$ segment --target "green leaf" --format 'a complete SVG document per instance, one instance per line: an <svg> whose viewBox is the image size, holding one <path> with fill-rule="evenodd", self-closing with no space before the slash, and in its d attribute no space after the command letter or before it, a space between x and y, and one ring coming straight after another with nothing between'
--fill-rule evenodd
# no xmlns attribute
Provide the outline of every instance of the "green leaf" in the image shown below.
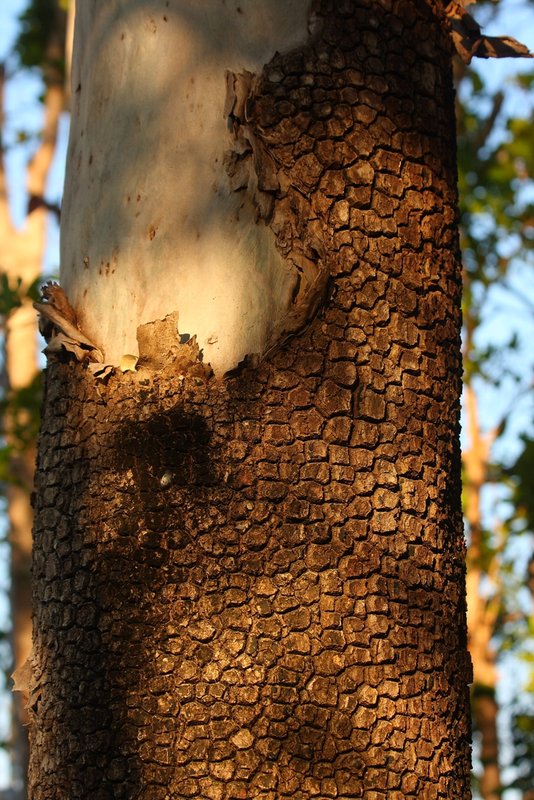
<svg viewBox="0 0 534 800"><path fill-rule="evenodd" d="M22 304L21 291L22 280L18 278L14 281L8 277L3 271L0 275L0 316L5 318L14 310Z"/></svg>
<svg viewBox="0 0 534 800"><path fill-rule="evenodd" d="M31 68L37 67L45 71L45 80L50 73L54 73L54 79L64 78L65 68L63 54L65 45L57 47L57 43L64 42L65 38L66 21L65 4L56 0L31 0L27 8L19 17L20 31L18 38L15 44L15 49L22 67Z"/></svg>

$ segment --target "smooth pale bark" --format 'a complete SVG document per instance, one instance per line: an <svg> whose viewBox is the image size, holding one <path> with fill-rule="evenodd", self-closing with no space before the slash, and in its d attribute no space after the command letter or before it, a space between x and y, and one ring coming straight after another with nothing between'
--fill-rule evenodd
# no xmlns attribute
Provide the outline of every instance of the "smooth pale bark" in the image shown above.
<svg viewBox="0 0 534 800"><path fill-rule="evenodd" d="M455 141L449 41L437 4L360 0L324 2L316 3L312 37L270 44L243 115L233 115L270 157L274 210L258 227L293 268L293 256L331 275L323 307L305 331L260 363L222 381L222 359L213 374L195 356L195 348L168 340L173 318L158 326L137 371L95 381L89 369L68 357L50 359L38 467L34 569L35 633L31 783L34 800L194 797L203 800L336 798L462 800L470 796L468 664L466 649L464 550L460 501L459 415L461 270L457 237ZM109 247L112 228L125 232L125 180L140 181L162 166L143 149L115 171L116 146L96 153L85 129L77 163L99 159L109 195L104 227L99 206L76 202L70 185L67 238L85 225ZM71 258L63 266L69 293L88 335L97 337L91 314L99 314L102 347L121 309L107 292L113 283L97 267L80 293L81 271ZM169 290L158 255L131 224L119 245L144 252L145 282L134 269L128 290L142 303ZM112 73L132 116L146 114L147 95L126 91L140 64L135 49L126 69ZM167 238L174 223L179 183L161 187L160 210ZM181 22L198 4L167 3L165 15ZM144 21L160 3L124 3L121 16L133 9ZM94 47L121 24L97 27ZM108 298L96 308L83 297L85 289ZM198 294L178 314L198 314ZM244 64L233 61L216 69L238 71ZM100 95L83 100L98 113ZM253 206L251 184L240 194ZM265 275L261 258L251 271ZM206 168L196 152L200 178ZM214 221L206 214L207 236Z"/></svg>
<svg viewBox="0 0 534 800"><path fill-rule="evenodd" d="M281 256L269 227L253 224L258 213L250 194L231 190L224 159L235 144L225 112L227 73L258 72L276 50L286 51L308 39L310 0L250 0L246 3L167 1L134 4L123 0L81 3L77 13L73 67L72 123L63 211L64 218L61 256L63 285L79 314L82 329L104 350L107 362L118 365L123 354L137 354L136 327L178 311L180 333L196 336L206 359L219 374L234 368L247 355L263 353L291 306L299 275L299 268Z"/></svg>

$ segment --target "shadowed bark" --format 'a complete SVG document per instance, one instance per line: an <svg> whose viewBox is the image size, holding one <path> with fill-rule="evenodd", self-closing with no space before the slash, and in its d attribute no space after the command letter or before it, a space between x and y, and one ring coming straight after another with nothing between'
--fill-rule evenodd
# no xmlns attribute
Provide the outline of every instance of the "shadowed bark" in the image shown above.
<svg viewBox="0 0 534 800"><path fill-rule="evenodd" d="M324 2L319 3L317 34L304 48L272 57L248 102L248 124L275 164L278 180L270 222L284 256L297 252L331 274L325 304L308 328L254 368L245 367L225 380L217 380L199 363L184 364L178 343L165 368L113 374L99 383L83 365L54 357L48 367L38 468L34 568L35 630L31 782L33 800L80 798L269 798L464 799L469 797L469 712L459 455L460 329L460 264L456 227L455 150L449 43L438 15L426 2Z"/></svg>

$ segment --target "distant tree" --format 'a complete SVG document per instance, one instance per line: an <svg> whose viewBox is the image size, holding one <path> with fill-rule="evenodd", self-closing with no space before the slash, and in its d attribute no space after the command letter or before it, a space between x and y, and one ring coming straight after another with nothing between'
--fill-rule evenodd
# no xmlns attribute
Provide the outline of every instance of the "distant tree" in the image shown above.
<svg viewBox="0 0 534 800"><path fill-rule="evenodd" d="M37 334L32 300L36 299L44 255L48 212L57 210L46 201L46 181L55 150L58 122L64 103L64 68L65 12L54 2L32 2L21 18L21 30L11 62L21 68L39 68L44 81L42 134L27 169L28 214L20 229L14 224L9 206L5 162L6 148L14 145L6 134L3 91L9 73L4 65L0 65L0 238L0 309L4 340L2 409L4 446L0 454L0 478L6 485L11 553L11 590L12 645L15 668L20 668L28 658L31 648L31 590L30 581L32 512L30 504L35 460L35 443L39 420L40 378L37 362ZM27 749L27 717L22 696L15 695L12 733L13 775L21 797L26 797Z"/></svg>
<svg viewBox="0 0 534 800"><path fill-rule="evenodd" d="M527 101L520 116L508 115L504 87L490 91L481 71L457 64L458 91L459 157L462 245L464 260L464 374L466 446L463 453L464 503L468 543L468 621L470 647L474 668L472 703L481 772L477 772L479 793L484 800L500 800L506 785L500 768L507 763L501 752L503 717L500 722L497 694L500 651L508 651L514 638L516 651L528 630L528 608L520 599L524 576L516 574L517 540L526 530L519 522L521 507L509 486L509 464L496 461L500 445L515 422L514 412L519 399L524 407L530 398L530 341L524 342L517 320L533 319L528 292L518 293L515 273L520 262L524 273L533 262L534 207L525 189L531 184L534 173L534 128ZM481 395L497 388L510 400L502 403L502 413L489 431L481 421ZM528 91L534 74L524 73L515 78L515 92ZM488 514L488 487L501 503ZM502 513L503 499L512 500L511 512ZM501 317L508 335L502 335ZM489 328L495 333L488 342Z"/></svg>

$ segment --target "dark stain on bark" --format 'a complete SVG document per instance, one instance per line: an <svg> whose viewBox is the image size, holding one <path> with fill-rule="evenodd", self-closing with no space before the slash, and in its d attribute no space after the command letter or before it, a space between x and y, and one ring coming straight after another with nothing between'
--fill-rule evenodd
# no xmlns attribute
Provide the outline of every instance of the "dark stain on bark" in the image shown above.
<svg viewBox="0 0 534 800"><path fill-rule="evenodd" d="M112 448L116 455L118 468L132 469L135 483L143 493L153 494L162 483L162 479L169 473L169 486L175 485L193 490L200 486L209 486L216 480L211 466L210 433L203 418L199 415L186 415L181 407L176 407L167 412L153 415L137 424L132 420L116 432ZM164 480L162 489L167 487ZM217 453L213 453L213 457L217 459Z"/></svg>

